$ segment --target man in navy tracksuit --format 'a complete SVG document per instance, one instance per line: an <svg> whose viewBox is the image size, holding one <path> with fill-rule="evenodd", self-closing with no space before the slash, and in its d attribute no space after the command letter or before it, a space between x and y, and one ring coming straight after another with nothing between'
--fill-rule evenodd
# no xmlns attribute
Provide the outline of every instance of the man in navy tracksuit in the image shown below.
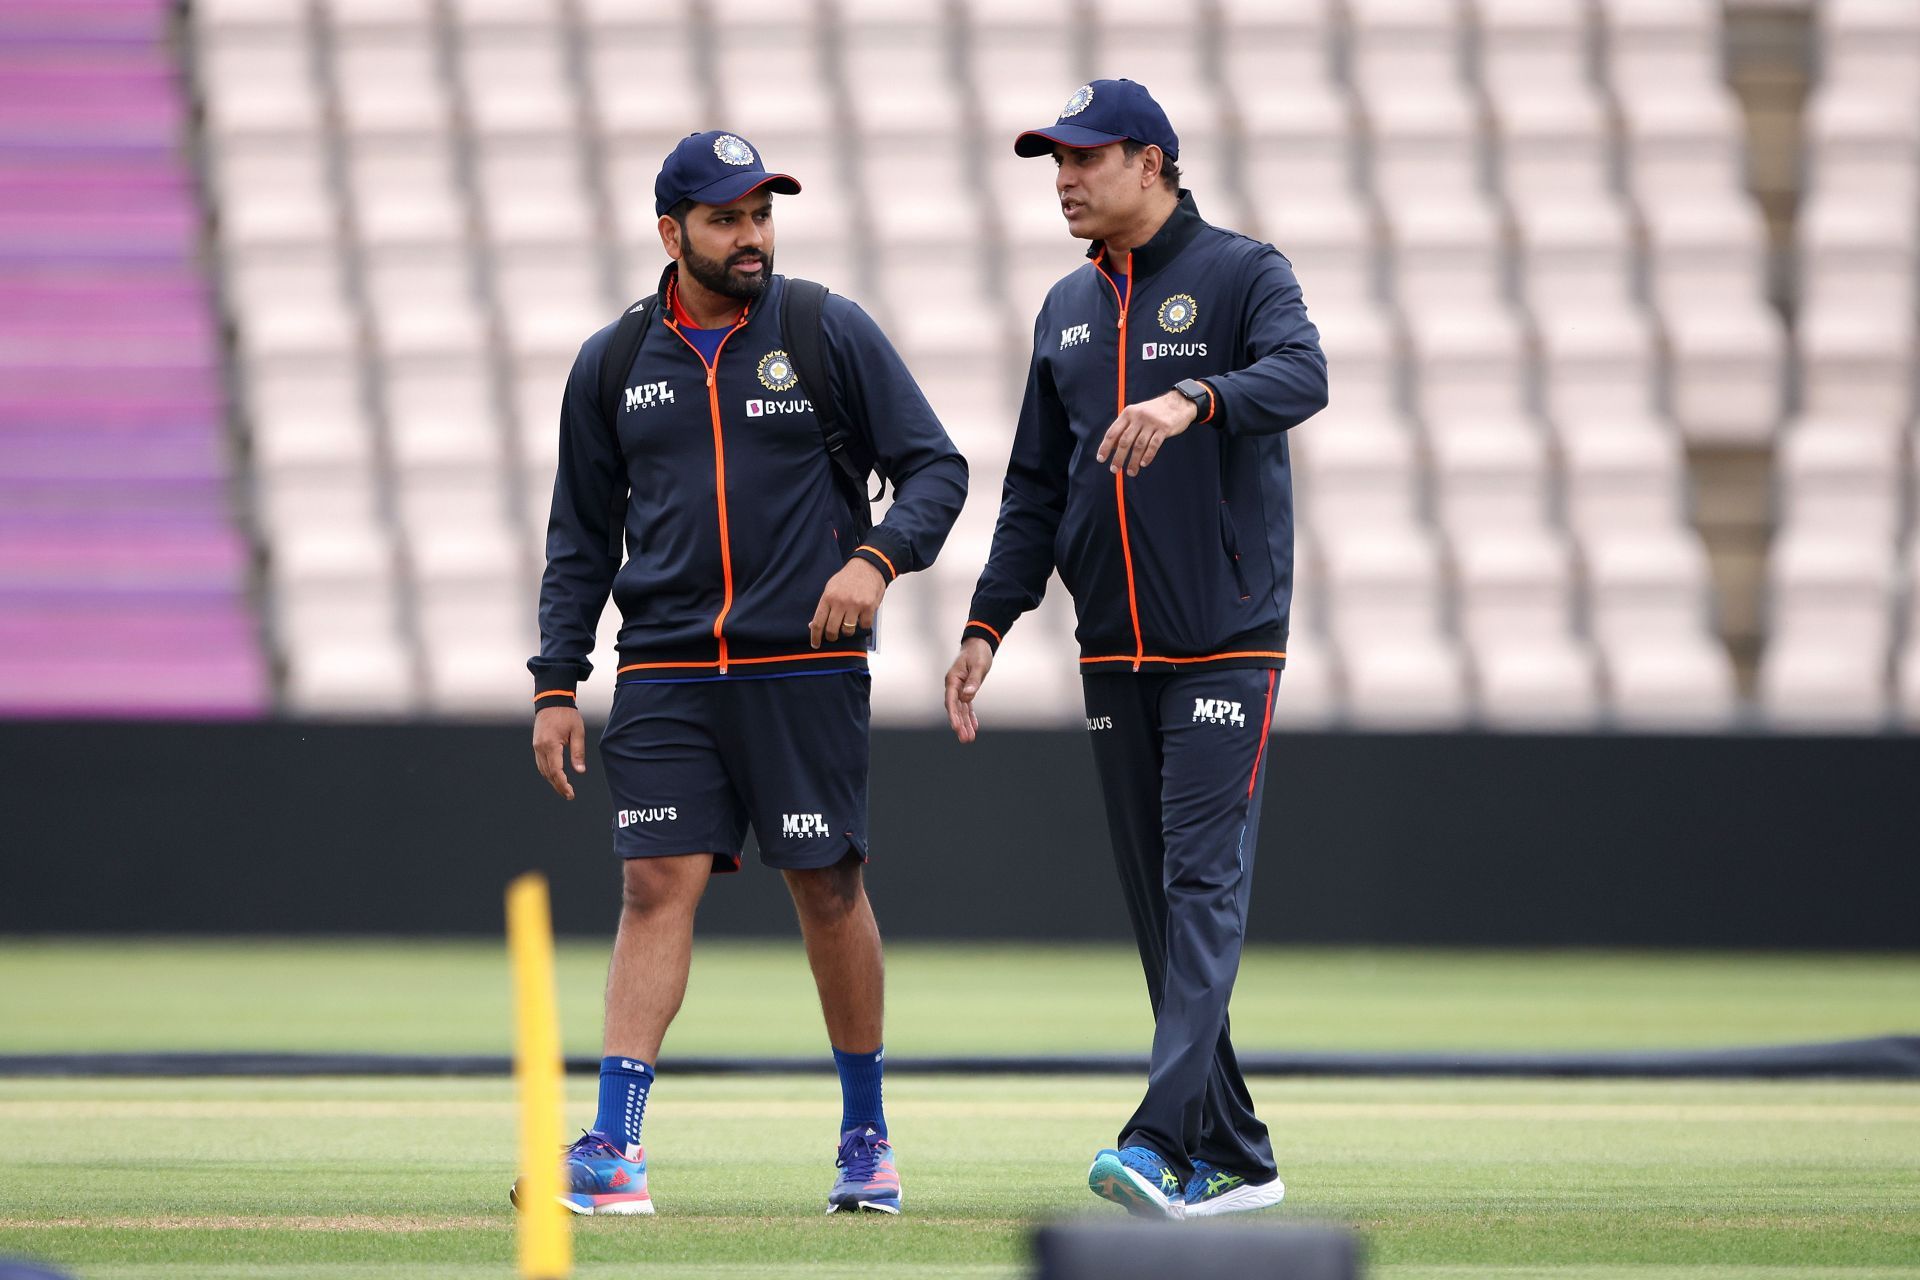
<svg viewBox="0 0 1920 1280"><path fill-rule="evenodd" d="M1164 113L1138 83L1103 79L1077 90L1054 125L1020 135L1015 151L1057 160L1056 192L1071 235L1092 241L1088 262L1055 284L1042 307L995 537L945 689L950 722L963 743L979 730L973 701L1015 619L1038 603L1056 566L1076 605L1086 712L1118 867L1157 1020L1147 1093L1113 1150L1099 1152L1089 1176L1094 1192L1145 1215L1208 1216L1277 1204L1283 1192L1265 1127L1256 1117L1229 1040L1227 1011L1245 931L1268 724L1286 645L1291 591L1292 506L1286 434L1326 404L1326 365L1289 262L1272 247L1207 224L1178 182L1178 141Z"/></svg>
<svg viewBox="0 0 1920 1280"><path fill-rule="evenodd" d="M866 530L864 507L838 486L797 352L809 335L782 329L788 281L773 274L772 194L800 191L792 177L767 173L756 150L740 136L717 131L686 137L667 159L655 186L661 240L670 259L636 355L603 404L602 373L620 326L608 326L584 342L566 386L540 608L541 652L534 659L536 764L557 793L574 798L566 766L584 772L586 737L574 686L589 675L597 621L611 592L622 614L614 707L600 744L614 803L613 848L623 858L624 900L608 981L599 1110L593 1129L569 1150L567 1207L578 1213L652 1213L640 1130L659 1046L686 990L695 910L711 874L738 870L749 824L766 863L783 871L797 909L843 1087L840 1170L828 1207L899 1212L900 1192L881 1104L882 955L860 868L867 858L868 655L882 594L899 575L930 565L964 502L967 468L892 346L860 307L828 295L813 333L826 367L812 371L896 491L884 521Z"/></svg>

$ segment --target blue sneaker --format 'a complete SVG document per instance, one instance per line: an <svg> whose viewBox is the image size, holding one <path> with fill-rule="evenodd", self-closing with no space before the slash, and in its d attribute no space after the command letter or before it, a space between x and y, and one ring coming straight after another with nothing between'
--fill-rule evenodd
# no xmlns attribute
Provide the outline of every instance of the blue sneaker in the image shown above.
<svg viewBox="0 0 1920 1280"><path fill-rule="evenodd" d="M1193 1218L1259 1210L1279 1204L1284 1196L1284 1184L1277 1177L1266 1182L1256 1184L1202 1161L1194 1161L1194 1177L1188 1182L1184 1200L1186 1217Z"/></svg>
<svg viewBox="0 0 1920 1280"><path fill-rule="evenodd" d="M841 1171L830 1194L827 1212L831 1214L843 1209L898 1214L901 1210L901 1182L894 1164L891 1144L872 1127L850 1129L841 1136L836 1163Z"/></svg>
<svg viewBox="0 0 1920 1280"><path fill-rule="evenodd" d="M1143 1146L1129 1146L1118 1150L1106 1149L1098 1153L1089 1171L1088 1184L1094 1194L1121 1205L1135 1216L1149 1218L1180 1218L1184 1213L1180 1181L1167 1162L1155 1152Z"/></svg>
<svg viewBox="0 0 1920 1280"><path fill-rule="evenodd" d="M597 1132L586 1132L566 1150L565 1173L569 1187L559 1198L561 1204L576 1215L652 1215L655 1210L648 1191L645 1152L638 1144L624 1149ZM516 1180L510 1198L518 1207L521 1180Z"/></svg>

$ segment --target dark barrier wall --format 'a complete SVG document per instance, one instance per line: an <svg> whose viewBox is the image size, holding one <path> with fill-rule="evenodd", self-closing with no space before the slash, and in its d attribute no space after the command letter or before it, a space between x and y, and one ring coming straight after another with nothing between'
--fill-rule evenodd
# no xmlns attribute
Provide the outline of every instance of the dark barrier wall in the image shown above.
<svg viewBox="0 0 1920 1280"><path fill-rule="evenodd" d="M1254 940L1330 943L1691 945L1920 948L1920 839L1913 800L1920 787L1920 737L1863 739L1282 735L1273 738L1251 930ZM0 724L0 932L496 933L505 880L528 867L551 875L559 930L604 936L614 921L617 878L597 762L571 806L552 795L531 769L527 725L462 726ZM964 749L942 731L875 733L870 889L886 933L896 937L1126 938L1087 747L1079 734L993 731ZM780 879L750 859L744 874L715 879L701 911L706 933L793 933Z"/></svg>

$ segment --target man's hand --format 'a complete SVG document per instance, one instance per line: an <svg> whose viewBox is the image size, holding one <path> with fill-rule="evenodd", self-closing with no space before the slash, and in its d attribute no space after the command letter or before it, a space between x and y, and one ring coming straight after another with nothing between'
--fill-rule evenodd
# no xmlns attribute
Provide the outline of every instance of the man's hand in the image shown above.
<svg viewBox="0 0 1920 1280"><path fill-rule="evenodd" d="M983 638L971 637L962 642L957 656L945 676L945 704L951 726L962 744L973 742L978 733L979 723L972 702L990 670L994 659L994 650Z"/></svg>
<svg viewBox="0 0 1920 1280"><path fill-rule="evenodd" d="M1096 453L1097 461L1111 462L1110 470L1118 474L1123 468L1130 477L1151 463L1164 442L1184 432L1196 419L1198 411L1193 402L1174 390L1152 400L1128 405L1110 425Z"/></svg>
<svg viewBox="0 0 1920 1280"><path fill-rule="evenodd" d="M570 757L573 772L584 773L586 769L586 732L582 715L574 705L542 708L535 717L533 748L538 770L558 794L570 801L575 798L574 789L566 774L566 765Z"/></svg>
<svg viewBox="0 0 1920 1280"><path fill-rule="evenodd" d="M871 629L888 583L881 571L864 559L856 557L848 561L826 584L808 629L812 649L819 649L823 641L833 643L862 629Z"/></svg>

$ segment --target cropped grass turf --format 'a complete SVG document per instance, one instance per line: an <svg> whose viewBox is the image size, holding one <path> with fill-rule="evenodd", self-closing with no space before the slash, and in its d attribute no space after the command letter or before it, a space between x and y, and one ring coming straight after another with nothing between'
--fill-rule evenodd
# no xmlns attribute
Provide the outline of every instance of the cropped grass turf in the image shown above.
<svg viewBox="0 0 1920 1280"><path fill-rule="evenodd" d="M1233 1003L1235 1042L1247 1049L1552 1049L1714 1046L1824 1040L1920 1030L1920 955L1830 956L1558 952L1386 951L1255 948L1247 953ZM0 1053L157 1049L505 1053L507 981L503 948L485 942L39 942L0 940ZM1132 951L1116 947L934 946L894 945L888 952L888 1046L897 1055L1138 1052L1150 1034L1144 989ZM787 1055L825 1053L816 997L797 939L789 944L700 943L687 1002L668 1042L667 1054ZM572 1055L597 1054L606 941L562 943L558 967L564 1042Z"/></svg>
<svg viewBox="0 0 1920 1280"><path fill-rule="evenodd" d="M1914 1280L1920 1272L1920 1086L1900 1084L1732 1084L1294 1080L1256 1082L1256 1098L1274 1130L1290 1195L1271 1220L1341 1220L1367 1234L1377 1274L1395 1280L1492 1276L1507 1280L1732 1280ZM12 1080L0 1083L0 1251L51 1258L90 1280L260 1277L264 1280L427 1280L510 1276L512 1103L504 1080L138 1081ZM657 1218L580 1222L575 1235L582 1276L1020 1276L1033 1223L1077 1213L1118 1214L1084 1191L1084 1166L1135 1101L1137 1082L1054 1078L902 1078L888 1088L908 1207L901 1219L824 1217L837 1103L830 1078L690 1079L663 1076L647 1121ZM591 1114L591 1081L572 1082L569 1119L584 1124Z"/></svg>
<svg viewBox="0 0 1920 1280"><path fill-rule="evenodd" d="M1273 1129L1290 1195L1272 1220L1331 1219L1357 1225L1389 1280L1920 1280L1920 1084L1255 1080L1255 1097ZM506 1080L0 1080L0 1251L54 1259L88 1280L443 1280L510 1275L513 1112ZM832 1078L694 1079L672 1073L673 1053L825 1054L814 991L797 945L702 945L647 1123L658 1218L578 1223L579 1276L1021 1276L1032 1224L1061 1215L1115 1212L1084 1191L1085 1165L1137 1102L1138 1080L896 1077L887 1087L909 1211L899 1220L825 1218L837 1100ZM1234 1001L1236 1039L1251 1048L1610 1048L1773 1043L1920 1029L1920 958L1258 950L1249 955ZM53 943L0 942L0 1053L174 1049L505 1053L505 957L490 943ZM1123 949L901 947L889 951L890 1054L1142 1051L1149 1027L1135 959ZM562 946L562 1018L570 1053L595 1053L604 943ZM570 1081L570 1119L588 1123L593 1082Z"/></svg>

